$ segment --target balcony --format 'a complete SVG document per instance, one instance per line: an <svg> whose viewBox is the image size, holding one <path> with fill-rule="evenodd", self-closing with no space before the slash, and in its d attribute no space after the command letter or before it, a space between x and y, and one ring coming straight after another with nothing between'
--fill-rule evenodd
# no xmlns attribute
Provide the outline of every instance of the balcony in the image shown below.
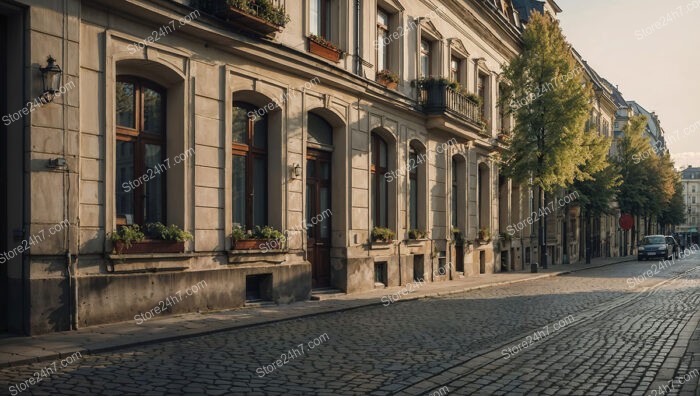
<svg viewBox="0 0 700 396"><path fill-rule="evenodd" d="M254 0L192 0L192 7L200 9L205 12L225 21L233 27L246 33L256 36L269 36L280 31L289 21L289 17L286 13L286 9L285 0L268 0L263 2Z"/></svg>
<svg viewBox="0 0 700 396"><path fill-rule="evenodd" d="M482 120L482 108L477 101L473 99L469 96L459 92L450 87L450 83L442 80L430 80L418 83L418 100L423 112L430 116L442 116L444 123L451 123L455 121L467 124L473 131L483 135L485 132L486 123Z"/></svg>

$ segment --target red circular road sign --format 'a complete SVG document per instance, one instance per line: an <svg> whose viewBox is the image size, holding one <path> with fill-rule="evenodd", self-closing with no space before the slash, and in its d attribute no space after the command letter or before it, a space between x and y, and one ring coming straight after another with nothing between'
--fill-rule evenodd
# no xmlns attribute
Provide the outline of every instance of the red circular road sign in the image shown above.
<svg viewBox="0 0 700 396"><path fill-rule="evenodd" d="M631 230L634 224L634 219L632 215L628 214L622 214L619 220L619 224L622 229L625 230Z"/></svg>

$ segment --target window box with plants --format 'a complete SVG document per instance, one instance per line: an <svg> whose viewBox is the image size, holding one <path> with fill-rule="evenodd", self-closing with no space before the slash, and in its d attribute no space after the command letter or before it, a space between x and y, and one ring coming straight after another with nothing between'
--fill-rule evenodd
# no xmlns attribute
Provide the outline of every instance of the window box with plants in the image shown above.
<svg viewBox="0 0 700 396"><path fill-rule="evenodd" d="M338 48L331 42L323 37L311 34L313 35L308 36L309 48L309 52L313 54L317 55L334 62L338 63L343 52Z"/></svg>
<svg viewBox="0 0 700 396"><path fill-rule="evenodd" d="M374 227L371 233L371 239L372 245L387 246L393 244L394 236L395 238L395 233L391 229L382 227Z"/></svg>
<svg viewBox="0 0 700 396"><path fill-rule="evenodd" d="M425 231L421 229L410 229L408 232L408 236L411 241L423 240L427 238L427 231Z"/></svg>
<svg viewBox="0 0 700 396"><path fill-rule="evenodd" d="M274 248L282 247L286 241L286 238L283 233L269 226L265 226L263 227L257 226L252 230L247 230L238 225L235 225L232 233L232 242L233 250L278 250Z"/></svg>
<svg viewBox="0 0 700 396"><path fill-rule="evenodd" d="M290 20L285 8L284 3L278 0L193 0L192 6L205 12L224 20L233 26L246 32L264 36L280 31Z"/></svg>
<svg viewBox="0 0 700 396"><path fill-rule="evenodd" d="M129 225L119 226L118 229L108 236L113 243L113 252L117 254L137 254L160 253L184 253L185 249L184 242L193 238L191 234L181 229L176 225L165 226L161 223L148 223L142 228L138 225Z"/></svg>
<svg viewBox="0 0 700 396"><path fill-rule="evenodd" d="M396 90L399 82L399 78L397 74L389 70L385 69L377 72L377 82L382 85L389 89Z"/></svg>
<svg viewBox="0 0 700 396"><path fill-rule="evenodd" d="M490 241L491 243L491 233L489 228L484 227L479 230L478 235L478 241L480 245L484 245L489 243Z"/></svg>
<svg viewBox="0 0 700 396"><path fill-rule="evenodd" d="M497 137L498 141L505 144L508 143L511 137L509 132L506 130L501 130L498 135Z"/></svg>

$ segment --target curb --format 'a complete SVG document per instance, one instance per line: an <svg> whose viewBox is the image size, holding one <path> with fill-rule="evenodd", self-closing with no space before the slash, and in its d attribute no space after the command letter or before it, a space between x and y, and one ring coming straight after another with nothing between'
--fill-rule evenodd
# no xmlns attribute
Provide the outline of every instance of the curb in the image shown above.
<svg viewBox="0 0 700 396"><path fill-rule="evenodd" d="M258 323L240 324L188 334L182 334L135 342L129 342L122 344L90 349L86 348L65 352L46 355L8 362L0 362L0 368L18 366L65 358L77 352L81 354L91 355L161 342L175 341L183 339L209 335L227 331L300 319L321 315L348 311L378 305L384 304L381 300L374 302L359 303L357 306L333 308L326 311L302 314L291 317L270 320ZM424 298L433 298L447 296L482 289L554 277L631 261L635 258L625 258L618 261L563 271L549 273L522 279L492 283L453 290L428 293L423 295L404 298L394 303L413 301ZM333 301L329 299L324 301Z"/></svg>

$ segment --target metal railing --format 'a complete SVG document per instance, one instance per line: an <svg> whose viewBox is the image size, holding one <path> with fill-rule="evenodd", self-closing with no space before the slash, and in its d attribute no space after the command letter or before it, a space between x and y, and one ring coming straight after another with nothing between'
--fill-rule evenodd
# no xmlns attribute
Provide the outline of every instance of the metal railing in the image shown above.
<svg viewBox="0 0 700 396"><path fill-rule="evenodd" d="M437 82L427 82L418 87L418 100L426 113L431 114L441 114L446 112L450 112L456 115L478 124L482 123L482 109L477 102L465 95L450 88L448 84Z"/></svg>

